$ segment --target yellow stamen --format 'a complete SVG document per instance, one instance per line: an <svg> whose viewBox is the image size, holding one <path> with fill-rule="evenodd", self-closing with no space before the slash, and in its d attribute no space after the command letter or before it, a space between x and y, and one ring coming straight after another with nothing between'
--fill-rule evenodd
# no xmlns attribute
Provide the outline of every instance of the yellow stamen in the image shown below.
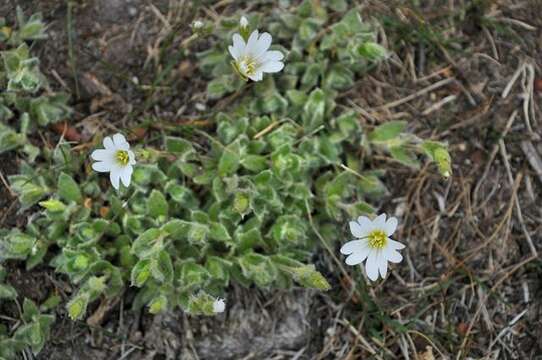
<svg viewBox="0 0 542 360"><path fill-rule="evenodd" d="M129 155L127 151L123 150L118 150L115 155L117 161L120 165L125 166L129 163Z"/></svg>
<svg viewBox="0 0 542 360"><path fill-rule="evenodd" d="M239 70L242 74L246 76L250 76L254 74L256 69L256 61L253 59L247 56L245 56L238 62L238 66Z"/></svg>
<svg viewBox="0 0 542 360"><path fill-rule="evenodd" d="M380 249L384 248L387 242L387 236L385 232L381 230L374 230L368 234L368 242L369 246L375 249Z"/></svg>

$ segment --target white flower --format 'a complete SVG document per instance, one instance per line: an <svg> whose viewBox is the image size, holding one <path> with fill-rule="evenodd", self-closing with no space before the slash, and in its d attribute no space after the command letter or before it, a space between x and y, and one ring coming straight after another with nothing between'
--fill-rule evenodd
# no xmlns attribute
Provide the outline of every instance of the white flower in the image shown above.
<svg viewBox="0 0 542 360"><path fill-rule="evenodd" d="M225 308L225 303L224 299L218 298L214 301L213 306L213 312L216 313L220 313L224 312Z"/></svg>
<svg viewBox="0 0 542 360"><path fill-rule="evenodd" d="M130 149L130 145L122 134L116 134L111 137L105 137L103 141L103 145L105 149L94 150L91 155L92 159L98 161L92 164L92 168L98 172L109 172L111 182L114 188L118 190L120 179L126 187L129 186L133 170L133 166L136 162L134 153Z"/></svg>
<svg viewBox="0 0 542 360"><path fill-rule="evenodd" d="M343 245L340 250L342 254L349 255L344 262L348 265L356 265L361 263L367 258L365 267L368 278L373 281L378 280L379 272L383 279L386 277L388 266L387 262L398 263L402 260L402 255L397 251L406 247L402 243L392 240L390 237L397 228L398 220L394 217L390 217L386 222L386 214L381 214L372 221L368 218L364 216L360 216L356 221L350 221L349 224L351 233L359 240L350 241Z"/></svg>
<svg viewBox="0 0 542 360"><path fill-rule="evenodd" d="M195 20L192 24L192 28L196 30L198 30L202 28L203 28L204 24L203 22L199 20Z"/></svg>
<svg viewBox="0 0 542 360"><path fill-rule="evenodd" d="M282 53L276 50L268 51L272 41L272 36L268 33L262 33L260 36L258 30L254 30L249 37L246 43L241 35L237 34L233 34L233 46L229 46L229 51L235 61L235 67L244 78L249 78L254 81L258 81L262 80L264 72L269 73L276 73L283 69L284 63L280 61L285 57Z"/></svg>
<svg viewBox="0 0 542 360"><path fill-rule="evenodd" d="M247 28L249 24L249 23L247 19L245 16L242 16L240 19L240 27L243 28Z"/></svg>

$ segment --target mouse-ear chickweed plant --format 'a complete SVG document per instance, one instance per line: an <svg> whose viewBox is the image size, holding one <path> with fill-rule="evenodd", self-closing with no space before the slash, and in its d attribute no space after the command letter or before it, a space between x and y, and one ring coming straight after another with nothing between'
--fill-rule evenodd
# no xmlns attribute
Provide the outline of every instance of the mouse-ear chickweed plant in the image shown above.
<svg viewBox="0 0 542 360"><path fill-rule="evenodd" d="M8 24L5 19L0 18L0 141L0 154L16 149L20 149L30 162L38 156L39 150L28 141L27 136L38 128L54 123L66 118L71 113L71 109L67 106L68 96L62 93L55 93L50 90L46 79L39 69L39 59L31 55L29 43L46 38L45 27L40 14L36 14L26 19L21 9L17 8L16 24Z"/></svg>
<svg viewBox="0 0 542 360"><path fill-rule="evenodd" d="M226 310L224 298L230 284L268 289L298 286L326 290L331 286L310 261L322 237L327 241L337 239L347 220L374 213L373 204L388 191L381 180L388 169L376 167L369 158L360 159L360 148L367 154L380 153L411 168L419 167L423 153L436 162L441 173L450 175L450 159L444 144L422 140L406 132L406 122L396 121L365 129L356 110L340 102L339 94L352 88L357 80L390 54L378 43L372 23L363 20L356 9L349 11L339 2L304 1L296 8L277 7L264 17L259 14L223 18L213 25L204 19L193 22L194 39L209 47L197 54L199 73L208 80L206 95L210 103L228 96L210 117L216 132L168 130L152 146L133 143L133 150L121 133L104 138L102 149L95 140L89 147L74 148L64 142L53 148L44 147L20 165L20 174L9 177L12 189L18 194L22 209L36 210L23 229L0 230L2 258L24 260L28 269L44 262L71 282L73 290L66 308L71 319L81 319L96 299L116 297L127 291L135 293L131 307L157 313L178 308L192 314L212 315ZM363 216L349 224L355 239L341 247L348 264L359 264L366 259L366 270L371 281L387 274L388 261L399 262L401 244L389 238L397 226L397 219L380 216L373 221ZM0 114L20 115L21 123L47 124L58 119L65 109L48 97L40 111L18 107L9 99L22 94L37 94L32 79L40 79L34 61L8 61L16 73L2 72L2 79L18 87L16 92L0 96ZM26 144L13 129L7 136L0 127L0 139L9 138L7 149ZM109 172L109 182L98 172Z"/></svg>

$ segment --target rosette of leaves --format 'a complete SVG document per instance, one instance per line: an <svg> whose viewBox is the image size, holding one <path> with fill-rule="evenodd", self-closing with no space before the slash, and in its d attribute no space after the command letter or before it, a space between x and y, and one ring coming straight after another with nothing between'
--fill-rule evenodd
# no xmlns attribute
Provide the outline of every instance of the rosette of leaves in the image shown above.
<svg viewBox="0 0 542 360"><path fill-rule="evenodd" d="M3 90L0 94L0 153L24 146L24 152L33 160L37 154L38 150L27 144L26 135L38 126L44 126L67 118L72 111L67 104L69 97L65 94L52 92L49 88L45 77L39 69L39 59L32 56L29 44L37 40L46 39L45 27L40 14L35 14L28 18L25 17L21 9L17 7L17 26L11 27L0 17L0 43L4 50L0 52L0 86Z"/></svg>

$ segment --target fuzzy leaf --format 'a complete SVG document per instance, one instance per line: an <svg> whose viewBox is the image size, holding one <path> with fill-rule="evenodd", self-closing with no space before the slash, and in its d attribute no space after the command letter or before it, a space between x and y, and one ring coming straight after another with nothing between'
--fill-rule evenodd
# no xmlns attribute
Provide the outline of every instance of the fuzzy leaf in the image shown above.
<svg viewBox="0 0 542 360"><path fill-rule="evenodd" d="M151 193L148 200L147 207L147 214L153 218L157 218L161 216L166 217L168 216L169 206L167 201L163 193L155 189Z"/></svg>
<svg viewBox="0 0 542 360"><path fill-rule="evenodd" d="M65 173L61 173L58 179L58 186L57 184L58 191L58 195L64 200L68 202L72 201L78 203L82 201L82 194L79 186L71 176Z"/></svg>
<svg viewBox="0 0 542 360"><path fill-rule="evenodd" d="M173 266L171 258L169 254L165 251L160 251L151 258L150 267L151 272L153 277L158 281L162 283L166 283L170 284L173 280Z"/></svg>
<svg viewBox="0 0 542 360"><path fill-rule="evenodd" d="M407 122L405 121L391 121L383 124L374 129L369 135L369 139L373 142L386 142L394 139L399 136L401 132L406 128Z"/></svg>

